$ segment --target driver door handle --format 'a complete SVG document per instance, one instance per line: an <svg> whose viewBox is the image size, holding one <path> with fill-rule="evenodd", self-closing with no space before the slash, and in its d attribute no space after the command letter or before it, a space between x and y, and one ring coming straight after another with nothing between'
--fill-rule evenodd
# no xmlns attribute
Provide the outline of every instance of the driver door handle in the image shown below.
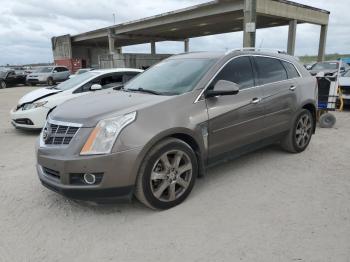
<svg viewBox="0 0 350 262"><path fill-rule="evenodd" d="M289 89L289 90L294 91L296 88L295 84L294 86L293 84Z"/></svg>
<svg viewBox="0 0 350 262"><path fill-rule="evenodd" d="M258 104L261 100L261 98L253 98L251 102L253 104Z"/></svg>

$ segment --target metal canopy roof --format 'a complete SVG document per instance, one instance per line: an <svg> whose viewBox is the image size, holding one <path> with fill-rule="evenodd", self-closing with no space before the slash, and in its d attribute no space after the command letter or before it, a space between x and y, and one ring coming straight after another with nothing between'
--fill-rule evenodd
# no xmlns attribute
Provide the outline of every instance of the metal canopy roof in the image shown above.
<svg viewBox="0 0 350 262"><path fill-rule="evenodd" d="M110 34L115 40L117 46L125 46L137 44L146 43L153 41L182 40L189 38L233 32L243 31L244 4L244 0L222 0L220 1L214 1L146 18L116 25L72 36L71 39L74 45L88 45L93 44L108 45L108 35ZM257 0L257 29L288 25L291 20L296 20L300 23L308 23L322 25L328 24L329 12L327 11L285 0Z"/></svg>

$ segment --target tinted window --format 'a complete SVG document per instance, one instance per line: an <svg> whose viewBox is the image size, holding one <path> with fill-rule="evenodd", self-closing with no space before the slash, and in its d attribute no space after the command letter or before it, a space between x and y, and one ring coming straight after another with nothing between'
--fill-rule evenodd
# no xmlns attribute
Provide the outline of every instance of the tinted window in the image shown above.
<svg viewBox="0 0 350 262"><path fill-rule="evenodd" d="M61 69L58 71L63 72L68 71L68 69L64 67L60 67L59 69Z"/></svg>
<svg viewBox="0 0 350 262"><path fill-rule="evenodd" d="M294 65L288 62L282 61L283 64L287 72L288 78L289 79L300 77L299 74Z"/></svg>
<svg viewBox="0 0 350 262"><path fill-rule="evenodd" d="M210 88L213 88L217 81L221 80L225 80L233 82L240 85L242 89L254 86L254 78L251 63L249 57L240 57L235 59L234 59L227 64L220 72L215 78L213 82L212 83Z"/></svg>
<svg viewBox="0 0 350 262"><path fill-rule="evenodd" d="M117 86L118 84L122 84L123 82L123 74L121 73L114 73L114 74L101 78L100 83L99 83L102 87L104 89Z"/></svg>
<svg viewBox="0 0 350 262"><path fill-rule="evenodd" d="M261 85L275 82L282 81L287 79L287 73L280 60L272 58L262 57L254 57L254 58L257 68L258 77Z"/></svg>
<svg viewBox="0 0 350 262"><path fill-rule="evenodd" d="M126 72L128 73L124 74L123 81L123 83L125 83L132 79L134 77L140 73L138 72Z"/></svg>

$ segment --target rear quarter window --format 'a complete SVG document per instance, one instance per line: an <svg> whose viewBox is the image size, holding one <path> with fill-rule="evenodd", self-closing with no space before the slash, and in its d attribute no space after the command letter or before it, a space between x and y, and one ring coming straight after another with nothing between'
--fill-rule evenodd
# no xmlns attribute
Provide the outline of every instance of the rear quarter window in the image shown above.
<svg viewBox="0 0 350 262"><path fill-rule="evenodd" d="M262 85L280 81L287 80L288 79L287 72L282 63L279 59L275 58L263 57L254 57L254 59L258 76L259 82Z"/></svg>
<svg viewBox="0 0 350 262"><path fill-rule="evenodd" d="M300 76L297 70L293 64L285 61L282 61L282 63L285 68L287 72L288 79L290 79L300 77Z"/></svg>

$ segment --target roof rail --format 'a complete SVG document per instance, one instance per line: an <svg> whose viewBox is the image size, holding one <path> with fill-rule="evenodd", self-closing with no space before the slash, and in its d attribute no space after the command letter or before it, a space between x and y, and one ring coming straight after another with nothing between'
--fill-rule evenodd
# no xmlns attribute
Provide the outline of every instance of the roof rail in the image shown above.
<svg viewBox="0 0 350 262"><path fill-rule="evenodd" d="M287 54L287 52L283 50L273 49L265 48L261 48L250 47L246 48L238 48L229 50L225 53L227 54L231 53L235 51L255 51L266 52L282 54Z"/></svg>

